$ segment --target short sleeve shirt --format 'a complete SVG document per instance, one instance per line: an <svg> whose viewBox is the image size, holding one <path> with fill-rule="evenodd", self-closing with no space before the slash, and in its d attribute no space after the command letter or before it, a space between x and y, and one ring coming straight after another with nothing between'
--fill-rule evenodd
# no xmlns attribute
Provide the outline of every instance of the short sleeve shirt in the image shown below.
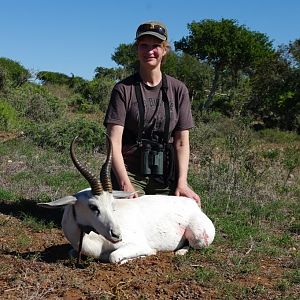
<svg viewBox="0 0 300 300"><path fill-rule="evenodd" d="M133 155L132 150L128 153L127 149L132 147L136 143L139 127L139 111L138 104L135 92L135 88L137 77L133 75L116 84L112 90L110 102L105 116L104 125L113 124L119 125L124 127L123 140L122 139L123 148L122 150L125 163L126 163L127 157ZM192 128L194 125L191 110L191 106L187 87L180 81L166 74L168 84L167 95L169 103L170 113L170 119L169 130L170 136L173 136L175 131L187 130ZM144 121L144 138L151 138L155 135L161 138L164 134L165 114L165 110L162 98L161 83L154 87L150 87L140 82L142 95L145 110Z"/></svg>

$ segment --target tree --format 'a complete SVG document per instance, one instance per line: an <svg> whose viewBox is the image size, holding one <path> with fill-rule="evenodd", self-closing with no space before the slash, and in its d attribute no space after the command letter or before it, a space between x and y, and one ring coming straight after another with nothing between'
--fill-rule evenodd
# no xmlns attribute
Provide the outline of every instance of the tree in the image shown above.
<svg viewBox="0 0 300 300"><path fill-rule="evenodd" d="M199 108L200 103L202 103L207 95L207 90L211 83L212 74L212 70L210 66L205 62L201 62L194 57L186 53L178 52L171 51L168 55L166 60L161 69L168 74L184 82L187 86L189 90L190 96L192 103L195 108Z"/></svg>
<svg viewBox="0 0 300 300"><path fill-rule="evenodd" d="M131 74L137 70L138 63L137 56L137 52L135 44L131 43L132 44L120 44L117 48L112 56L112 60L116 62L119 65L123 67L124 74L123 72L122 77L123 78L127 76L127 75Z"/></svg>
<svg viewBox="0 0 300 300"><path fill-rule="evenodd" d="M28 80L31 76L30 72L26 69L19 63L10 59L2 57L0 59L0 90L3 89L6 84L12 84L13 88L19 86L28 81Z"/></svg>
<svg viewBox="0 0 300 300"><path fill-rule="evenodd" d="M62 85L64 84L69 85L69 84L71 77L68 76L62 73L57 72L45 71L39 71L36 76L42 83L43 84L57 84Z"/></svg>
<svg viewBox="0 0 300 300"><path fill-rule="evenodd" d="M123 72L122 68L113 68L97 67L95 70L95 79L104 78L110 79L116 81L122 79Z"/></svg>
<svg viewBox="0 0 300 300"><path fill-rule="evenodd" d="M76 76L75 77L73 73L71 73L71 77L65 74L57 72L45 71L41 71L37 73L36 78L40 80L41 81L43 85L64 85L71 89L73 91L83 94L83 92L88 84L88 81L84 80L82 77Z"/></svg>
<svg viewBox="0 0 300 300"><path fill-rule="evenodd" d="M292 55L292 59L294 63L295 66L300 67L300 39L296 39L295 41L291 42L290 41L288 52Z"/></svg>
<svg viewBox="0 0 300 300"><path fill-rule="evenodd" d="M240 71L246 74L251 73L259 60L273 53L272 43L269 41L267 36L261 33L251 31L244 26L239 26L235 20L223 19L217 21L208 19L200 22L193 22L188 25L189 35L174 43L176 51L177 49L194 56L201 61L206 62L212 66L214 70L214 76L208 99L204 105L204 109L210 106L218 86L220 78L223 72L229 73L232 79L232 84L236 84Z"/></svg>
<svg viewBox="0 0 300 300"><path fill-rule="evenodd" d="M251 79L252 93L247 109L258 118L263 121L266 127L278 127L287 130L300 130L300 124L300 70L298 62L296 47L298 42L296 40L294 43L290 43L289 46L281 46L273 56L269 56L259 62Z"/></svg>

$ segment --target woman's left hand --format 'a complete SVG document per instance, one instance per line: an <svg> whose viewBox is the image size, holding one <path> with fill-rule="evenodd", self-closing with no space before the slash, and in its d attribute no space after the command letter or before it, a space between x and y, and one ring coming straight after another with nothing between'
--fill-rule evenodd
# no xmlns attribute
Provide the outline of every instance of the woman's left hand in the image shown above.
<svg viewBox="0 0 300 300"><path fill-rule="evenodd" d="M201 200L199 196L187 185L185 186L177 186L176 190L175 191L175 196L184 196L193 199L201 206Z"/></svg>

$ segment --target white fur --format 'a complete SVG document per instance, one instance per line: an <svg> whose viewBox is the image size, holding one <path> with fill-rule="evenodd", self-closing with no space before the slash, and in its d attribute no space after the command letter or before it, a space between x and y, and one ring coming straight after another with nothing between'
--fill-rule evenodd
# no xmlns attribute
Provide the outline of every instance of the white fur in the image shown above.
<svg viewBox="0 0 300 300"><path fill-rule="evenodd" d="M62 228L65 235L76 251L78 249L80 232L78 224L92 226L99 234L92 231L88 234L84 234L82 249L83 254L114 263L123 263L134 258L156 254L157 251L175 251L183 248L188 240L190 246L197 249L211 244L215 235L215 229L213 223L203 212L194 200L184 197L157 195L147 195L132 199L115 199L112 194L105 191L99 196L92 195L90 189L86 189L72 196L68 196L52 202L41 205L49 207L65 206L62 222ZM72 205L74 204L76 220L74 216ZM186 253L183 249L180 253Z"/></svg>

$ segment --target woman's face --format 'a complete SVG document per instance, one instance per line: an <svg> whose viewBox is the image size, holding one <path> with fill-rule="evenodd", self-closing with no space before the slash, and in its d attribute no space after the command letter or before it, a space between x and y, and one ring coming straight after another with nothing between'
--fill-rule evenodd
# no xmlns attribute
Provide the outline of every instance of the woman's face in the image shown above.
<svg viewBox="0 0 300 300"><path fill-rule="evenodd" d="M138 53L138 57L140 64L141 67L149 68L153 69L157 67L160 67L162 60L167 51L166 50L161 40L152 36L144 36L139 39L137 43Z"/></svg>

